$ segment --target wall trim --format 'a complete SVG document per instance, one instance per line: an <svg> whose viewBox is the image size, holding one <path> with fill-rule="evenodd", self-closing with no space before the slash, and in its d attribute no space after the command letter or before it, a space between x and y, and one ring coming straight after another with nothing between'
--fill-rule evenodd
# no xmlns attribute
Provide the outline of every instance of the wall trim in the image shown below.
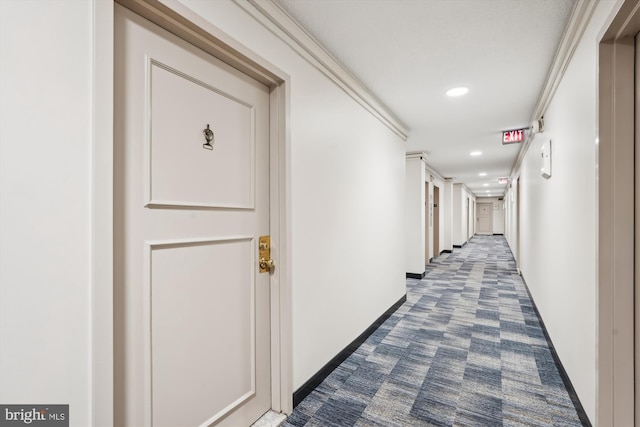
<svg viewBox="0 0 640 427"><path fill-rule="evenodd" d="M401 306L407 301L407 295L405 294L368 327L367 329L341 351L297 390L293 393L293 405L296 406L317 387L345 360L374 332Z"/></svg>
<svg viewBox="0 0 640 427"><path fill-rule="evenodd" d="M242 8L273 33L280 38L304 59L328 77L357 102L392 131L405 141L408 139L410 129L380 100L372 93L354 76L349 72L312 36L301 26L283 9L276 2L253 0L234 0L236 4Z"/></svg>
<svg viewBox="0 0 640 427"><path fill-rule="evenodd" d="M424 152L417 151L413 152L407 152L405 155L406 160L413 159L418 159L422 160L425 164L426 166L427 160L427 154Z"/></svg>
<svg viewBox="0 0 640 427"><path fill-rule="evenodd" d="M90 368L89 395L91 408L89 412L92 426L112 426L114 421L113 412L114 405L113 308L113 169L113 111L114 15L113 3L100 0L92 0L92 42L93 58L92 62L91 147L91 276L90 299L91 312L90 317Z"/></svg>
<svg viewBox="0 0 640 427"><path fill-rule="evenodd" d="M565 72L578 45L581 40L588 23L598 3L597 1L589 0L577 0L564 33L556 51L555 55L531 117L529 123L529 125L543 116L553 98L557 89L563 78ZM520 167L533 138L530 132L522 144L515 162L510 174L512 178Z"/></svg>
<svg viewBox="0 0 640 427"><path fill-rule="evenodd" d="M426 275L426 271L422 273L411 273L407 272L406 274L406 278L422 280Z"/></svg>

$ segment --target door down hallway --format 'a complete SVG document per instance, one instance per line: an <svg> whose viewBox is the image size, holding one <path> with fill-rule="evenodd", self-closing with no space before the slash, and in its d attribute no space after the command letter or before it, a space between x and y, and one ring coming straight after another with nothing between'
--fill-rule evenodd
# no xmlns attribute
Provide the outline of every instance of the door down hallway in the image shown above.
<svg viewBox="0 0 640 427"><path fill-rule="evenodd" d="M527 290L516 270L515 262L504 236L474 236L466 246L437 258L428 267L424 280L407 279L407 301L313 391L295 409L284 426L330 426L578 426L590 424L568 380L566 387L555 359L554 351Z"/></svg>

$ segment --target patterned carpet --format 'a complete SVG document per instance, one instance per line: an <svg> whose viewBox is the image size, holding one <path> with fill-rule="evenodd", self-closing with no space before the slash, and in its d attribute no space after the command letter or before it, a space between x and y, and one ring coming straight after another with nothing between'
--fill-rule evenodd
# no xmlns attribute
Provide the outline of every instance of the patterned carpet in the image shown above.
<svg viewBox="0 0 640 427"><path fill-rule="evenodd" d="M290 427L370 426L391 427L428 426L582 426L581 420L559 373L527 291L516 271L514 259L503 236L476 236L464 247L439 257L429 266L424 280L407 279L407 301L319 386L301 402L283 425Z"/></svg>

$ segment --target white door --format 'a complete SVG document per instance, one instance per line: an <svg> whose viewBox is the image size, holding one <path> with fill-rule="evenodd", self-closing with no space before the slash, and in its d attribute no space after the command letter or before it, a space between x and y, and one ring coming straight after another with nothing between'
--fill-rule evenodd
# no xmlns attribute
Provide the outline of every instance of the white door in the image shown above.
<svg viewBox="0 0 640 427"><path fill-rule="evenodd" d="M425 256L425 265L430 263L430 216L431 209L430 202L429 187L429 183L425 182L425 235L424 242L425 252L424 250Z"/></svg>
<svg viewBox="0 0 640 427"><path fill-rule="evenodd" d="M187 426L214 425L240 427L249 425L270 409L269 273L258 273L258 236L269 234L269 88L120 6L116 6L115 31L115 226L116 232L115 311L115 424L119 426ZM207 142L207 128L213 133Z"/></svg>
<svg viewBox="0 0 640 427"><path fill-rule="evenodd" d="M492 223L493 219L492 214L493 213L492 204L478 203L477 208L477 219L476 230L477 234L492 234Z"/></svg>

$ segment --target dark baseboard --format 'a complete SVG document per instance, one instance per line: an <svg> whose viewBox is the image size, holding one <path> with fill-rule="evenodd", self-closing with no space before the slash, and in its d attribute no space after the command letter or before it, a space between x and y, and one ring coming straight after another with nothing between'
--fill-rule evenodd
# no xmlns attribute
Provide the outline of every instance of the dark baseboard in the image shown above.
<svg viewBox="0 0 640 427"><path fill-rule="evenodd" d="M452 253L452 250L442 250L440 253L440 254L447 253Z"/></svg>
<svg viewBox="0 0 640 427"><path fill-rule="evenodd" d="M502 233L493 233L494 236L501 235L505 235Z"/></svg>
<svg viewBox="0 0 640 427"><path fill-rule="evenodd" d="M406 278L417 279L421 280L422 279L425 277L426 273L426 271L422 273L406 273Z"/></svg>
<svg viewBox="0 0 640 427"><path fill-rule="evenodd" d="M434 257L433 259L433 257L429 259L429 263L433 262Z"/></svg>
<svg viewBox="0 0 640 427"><path fill-rule="evenodd" d="M332 359L322 368L297 390L293 394L293 402L294 408L309 394L335 369L345 360L385 321L407 300L406 293L376 320L359 336Z"/></svg>
<svg viewBox="0 0 640 427"><path fill-rule="evenodd" d="M584 427L593 427L580 401L568 375L562 364L549 335L543 320L538 310L525 279L523 275L520 274L525 288L532 303L532 307L537 317L551 353L558 371L561 377L579 418Z"/></svg>

